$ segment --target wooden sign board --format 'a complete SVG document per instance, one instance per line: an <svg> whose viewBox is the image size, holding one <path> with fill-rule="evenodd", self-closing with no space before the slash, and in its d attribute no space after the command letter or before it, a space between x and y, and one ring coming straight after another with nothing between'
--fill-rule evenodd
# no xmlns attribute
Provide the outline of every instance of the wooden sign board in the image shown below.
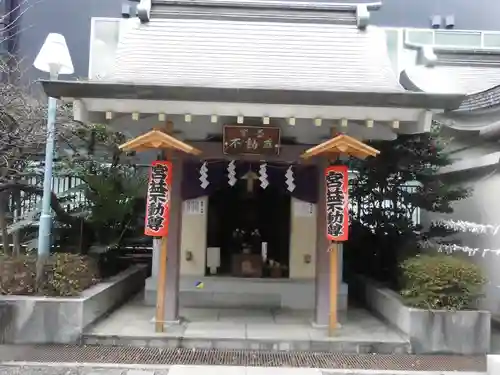
<svg viewBox="0 0 500 375"><path fill-rule="evenodd" d="M153 161L151 168L147 194L145 226L145 235L157 237L167 236L168 232L169 216L171 196L172 172L172 163L167 161Z"/></svg>
<svg viewBox="0 0 500 375"><path fill-rule="evenodd" d="M272 127L238 126L227 125L223 129L223 153L229 155L242 155L246 154L255 155L279 155L280 147L280 128Z"/></svg>
<svg viewBox="0 0 500 375"><path fill-rule="evenodd" d="M326 234L329 241L348 241L348 236L349 215L348 206L348 166L329 166L325 171L326 206Z"/></svg>

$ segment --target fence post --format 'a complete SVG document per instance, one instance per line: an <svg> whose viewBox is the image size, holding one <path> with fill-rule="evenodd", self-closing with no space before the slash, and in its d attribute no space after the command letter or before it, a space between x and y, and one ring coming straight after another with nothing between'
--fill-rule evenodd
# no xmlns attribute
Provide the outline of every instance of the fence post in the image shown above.
<svg viewBox="0 0 500 375"><path fill-rule="evenodd" d="M22 212L21 201L21 191L17 191L13 193L12 200L12 208L13 218L12 222L16 222L16 221L20 220ZM13 247L13 255L18 256L21 252L21 233L22 229L18 229L12 233Z"/></svg>

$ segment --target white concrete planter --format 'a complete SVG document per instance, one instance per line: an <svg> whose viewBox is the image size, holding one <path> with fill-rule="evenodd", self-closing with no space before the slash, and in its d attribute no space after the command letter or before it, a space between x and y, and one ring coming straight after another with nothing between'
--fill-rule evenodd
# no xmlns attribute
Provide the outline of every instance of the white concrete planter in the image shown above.
<svg viewBox="0 0 500 375"><path fill-rule="evenodd" d="M488 355L487 358L487 375L495 375L500 374L500 355Z"/></svg>
<svg viewBox="0 0 500 375"><path fill-rule="evenodd" d="M378 284L372 280L358 275L353 278L353 288L358 296L362 298L369 309L408 336L413 352L418 354L431 353L470 354L485 354L489 352L490 346L491 315L489 311L454 311L418 309L405 306L399 294Z"/></svg>
<svg viewBox="0 0 500 375"><path fill-rule="evenodd" d="M85 328L144 288L146 270L144 266L135 266L86 290L78 297L5 296L0 296L0 343L77 343Z"/></svg>

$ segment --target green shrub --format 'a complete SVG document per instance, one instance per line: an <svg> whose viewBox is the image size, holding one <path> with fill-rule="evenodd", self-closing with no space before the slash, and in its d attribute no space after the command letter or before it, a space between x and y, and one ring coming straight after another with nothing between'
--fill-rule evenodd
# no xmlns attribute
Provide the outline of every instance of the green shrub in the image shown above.
<svg viewBox="0 0 500 375"><path fill-rule="evenodd" d="M436 255L422 255L410 258L401 263L402 275L402 287L401 294L407 305L418 308L431 309L465 310L473 307L473 303L481 296L482 287L486 280L482 275L481 269L476 265L458 257L441 254Z"/></svg>
<svg viewBox="0 0 500 375"><path fill-rule="evenodd" d="M4 255L0 257L0 293L4 295L31 295L60 296L77 296L83 291L99 281L97 262L93 259L89 257L76 254L64 253L57 253L51 255L47 260L43 268L43 273L38 291L36 291L36 255L8 256Z"/></svg>

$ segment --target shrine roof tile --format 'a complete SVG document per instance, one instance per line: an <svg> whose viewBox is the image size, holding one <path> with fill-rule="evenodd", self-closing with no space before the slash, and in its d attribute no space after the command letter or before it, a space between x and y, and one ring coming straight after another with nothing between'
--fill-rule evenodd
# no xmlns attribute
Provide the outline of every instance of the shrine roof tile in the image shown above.
<svg viewBox="0 0 500 375"><path fill-rule="evenodd" d="M467 96L460 106L456 111L465 112L470 112L478 110L482 110L486 109L500 106L500 85L491 88L477 93L472 94Z"/></svg>
<svg viewBox="0 0 500 375"><path fill-rule="evenodd" d="M150 84L170 86L245 89L261 89L305 91L346 91L404 92L392 68L387 51L385 32L373 25L362 31L354 25L331 23L294 22L251 20L186 18L173 17L169 18L152 18L150 22L142 24L136 18L123 21L120 39L115 57L114 70L106 79L116 82Z"/></svg>

